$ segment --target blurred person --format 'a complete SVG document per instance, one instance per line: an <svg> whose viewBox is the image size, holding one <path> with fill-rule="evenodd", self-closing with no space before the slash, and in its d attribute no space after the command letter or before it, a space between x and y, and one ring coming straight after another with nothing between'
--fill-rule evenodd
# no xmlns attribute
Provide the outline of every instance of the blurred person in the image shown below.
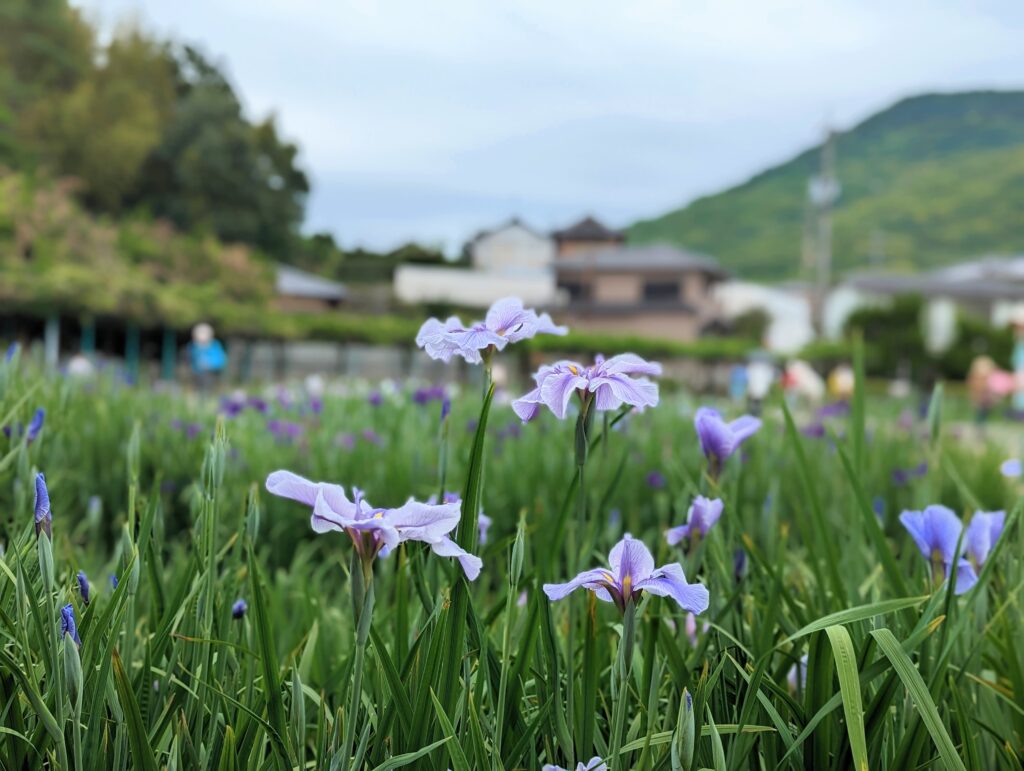
<svg viewBox="0 0 1024 771"><path fill-rule="evenodd" d="M855 386L855 376L853 370L848 364L842 363L833 368L828 377L827 384L828 393L835 399L841 401L848 401L852 398Z"/></svg>
<svg viewBox="0 0 1024 771"><path fill-rule="evenodd" d="M968 371L967 380L968 395L974 410L975 424L980 428L984 428L997 398L992 388L992 377L998 370L996 364L989 356L979 355L973 360Z"/></svg>
<svg viewBox="0 0 1024 771"><path fill-rule="evenodd" d="M760 415L763 403L775 379L775 367L766 353L756 353L751 356L751 360L747 367L747 398L748 412L755 416Z"/></svg>
<svg viewBox="0 0 1024 771"><path fill-rule="evenodd" d="M190 360L192 369L198 388L204 393L217 383L227 364L227 354L221 342L215 338L213 329L208 323L199 323L192 329L192 341L189 347Z"/></svg>
<svg viewBox="0 0 1024 771"><path fill-rule="evenodd" d="M1012 399L1012 409L1015 416L1024 416L1024 311L1017 310L1011 322L1014 334L1014 345L1011 362L1013 368L1014 384Z"/></svg>
<svg viewBox="0 0 1024 771"><path fill-rule="evenodd" d="M825 380L806 362L802 360L793 360L787 364L782 379L784 390L798 400L804 400L810 403L818 403L824 399L826 392Z"/></svg>
<svg viewBox="0 0 1024 771"><path fill-rule="evenodd" d="M730 369L729 390L730 398L735 402L742 402L746 396L748 383L747 376L747 369L744 365L737 363Z"/></svg>

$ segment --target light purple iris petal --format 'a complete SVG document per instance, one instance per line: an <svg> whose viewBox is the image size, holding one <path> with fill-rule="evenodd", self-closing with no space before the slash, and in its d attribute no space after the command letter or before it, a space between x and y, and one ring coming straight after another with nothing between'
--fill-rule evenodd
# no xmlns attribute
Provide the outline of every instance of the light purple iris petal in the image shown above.
<svg viewBox="0 0 1024 771"><path fill-rule="evenodd" d="M461 514L461 503L430 505L410 499L401 507L386 511L383 518L400 533L402 541L413 540L431 542L438 541L452 531L458 524Z"/></svg>
<svg viewBox="0 0 1024 771"><path fill-rule="evenodd" d="M540 386L541 399L559 419L564 419L569 401L576 390L587 386L587 380L572 371L568 366L572 366L579 372L579 365L567 363L565 368L558 368L549 375Z"/></svg>
<svg viewBox="0 0 1024 771"><path fill-rule="evenodd" d="M467 552L451 539L446 536L437 541L429 543L432 551L440 556L457 558L469 581L477 580L482 567L482 560L478 557Z"/></svg>
<svg viewBox="0 0 1024 771"><path fill-rule="evenodd" d="M635 585L635 590L643 590L659 596L668 597L675 600L683 609L695 614L703 613L709 606L709 592L703 584L689 584L686 579L682 567L677 563L671 563L653 571L649 577Z"/></svg>
<svg viewBox="0 0 1024 771"><path fill-rule="evenodd" d="M1003 462L1000 466L1000 470L1003 476L1011 478L1021 477L1022 473L1022 463L1020 459L1016 458L1011 458Z"/></svg>
<svg viewBox="0 0 1024 771"><path fill-rule="evenodd" d="M512 407L517 416L525 423L534 419L539 413L542 402L540 387L538 387L518 399L512 401Z"/></svg>
<svg viewBox="0 0 1024 771"><path fill-rule="evenodd" d="M967 553L979 567L985 563L992 548L1002 533L1005 522L1005 511L987 512L977 511L969 523L964 537Z"/></svg>
<svg viewBox="0 0 1024 771"><path fill-rule="evenodd" d="M608 771L607 766L599 757L595 756L585 763L581 762L577 764L574 771ZM546 764L542 766L542 771L567 771L569 770L553 764Z"/></svg>
<svg viewBox="0 0 1024 771"><path fill-rule="evenodd" d="M535 334L550 334L558 336L564 336L568 334L568 327L561 325L556 325L551 317L548 313L542 313L538 315Z"/></svg>
<svg viewBox="0 0 1024 771"><path fill-rule="evenodd" d="M279 470L268 475L266 482L266 489L272 494L294 500L312 507L315 503L320 486L320 483L313 482L289 471Z"/></svg>
<svg viewBox="0 0 1024 771"><path fill-rule="evenodd" d="M591 569L580 573L570 581L562 584L550 583L543 584L543 590L550 600L555 601L562 599L572 592L582 587L593 590L607 586L615 580L613 575L609 571L601 569Z"/></svg>
<svg viewBox="0 0 1024 771"><path fill-rule="evenodd" d="M956 581L954 591L955 595L960 595L970 590L978 582L978 577L972 565L965 559L960 559L957 564ZM947 567L947 579L949 576L949 571Z"/></svg>
<svg viewBox="0 0 1024 771"><path fill-rule="evenodd" d="M517 337L527 325L531 326L529 332L533 327L530 316L536 318L536 314L524 309L522 301L517 298L504 298L495 302L488 311L485 318L486 328L504 337L513 342L523 338Z"/></svg>
<svg viewBox="0 0 1024 771"><path fill-rule="evenodd" d="M631 379L623 375L613 375L593 378L590 382L589 389L597 395L598 409L615 409L623 404L627 404L637 407L652 407L658 404L658 385L646 379ZM607 392L602 400L601 392Z"/></svg>
<svg viewBox="0 0 1024 771"><path fill-rule="evenodd" d="M332 531L342 532L353 525L357 521L354 516L355 510L354 506L339 511L330 505L322 490L318 490L311 515L311 526L314 531L321 534Z"/></svg>
<svg viewBox="0 0 1024 771"><path fill-rule="evenodd" d="M660 364L656 362L648 362L636 354L626 353L614 356L603 362L603 371L609 374L634 375L645 375L660 376L663 372Z"/></svg>
<svg viewBox="0 0 1024 771"><path fill-rule="evenodd" d="M489 530L492 524L492 518L481 512L478 519L478 540L481 545L485 544L487 540Z"/></svg>
<svg viewBox="0 0 1024 771"><path fill-rule="evenodd" d="M949 508L939 505L930 505L921 512L904 511L900 516L900 520L911 535L925 559L931 561L937 553L945 565L952 564L956 555L956 547L962 528L959 518Z"/></svg>
<svg viewBox="0 0 1024 771"><path fill-rule="evenodd" d="M609 563L620 587L628 576L635 592L637 584L648 578L654 570L654 559L647 547L640 541L627 535L614 546L609 554Z"/></svg>
<svg viewBox="0 0 1024 771"><path fill-rule="evenodd" d="M676 545L689 536L690 529L690 525L683 525L671 528L665 532L666 539L669 545Z"/></svg>
<svg viewBox="0 0 1024 771"><path fill-rule="evenodd" d="M434 318L428 319L421 327L415 339L417 345L425 350L430 357L447 363L455 354L461 354L459 340L456 335L465 331L461 321L456 317L450 317L444 323Z"/></svg>
<svg viewBox="0 0 1024 771"><path fill-rule="evenodd" d="M737 444L741 443L758 431L762 424L762 420L747 414L736 419L729 423L729 427Z"/></svg>
<svg viewBox="0 0 1024 771"><path fill-rule="evenodd" d="M707 407L701 407L696 411L694 419L695 427L701 448L706 457L724 460L731 456L735 449L735 445L731 432L718 411Z"/></svg>
<svg viewBox="0 0 1024 771"><path fill-rule="evenodd" d="M724 509L724 502L720 499L709 499L703 496L697 496L690 508L688 514L688 519L691 529L695 527L700 530L702 536L707 534L710 529L719 519Z"/></svg>
<svg viewBox="0 0 1024 771"><path fill-rule="evenodd" d="M701 448L707 458L723 461L732 456L741 443L754 434L761 427L761 421L753 416L742 416L727 424L718 411L707 407L701 407L696 411L694 419L695 427Z"/></svg>

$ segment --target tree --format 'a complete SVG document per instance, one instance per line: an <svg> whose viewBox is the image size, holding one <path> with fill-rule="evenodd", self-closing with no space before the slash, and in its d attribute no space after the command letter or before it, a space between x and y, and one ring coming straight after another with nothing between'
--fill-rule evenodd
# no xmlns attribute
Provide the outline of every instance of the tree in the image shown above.
<svg viewBox="0 0 1024 771"><path fill-rule="evenodd" d="M182 228L207 228L224 240L251 243L274 255L286 254L303 216L309 181L297 165L297 146L280 140L273 117L253 126L246 121L235 93L221 71L194 48L185 47L176 58L177 101L161 141L148 158L133 199L159 216L166 216Z"/></svg>

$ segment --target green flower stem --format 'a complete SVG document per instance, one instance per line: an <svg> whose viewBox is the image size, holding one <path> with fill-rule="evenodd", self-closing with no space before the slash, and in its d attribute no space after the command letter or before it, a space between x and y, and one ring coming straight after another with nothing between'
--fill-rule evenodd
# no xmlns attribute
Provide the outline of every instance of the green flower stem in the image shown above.
<svg viewBox="0 0 1024 771"><path fill-rule="evenodd" d="M631 598L626 598L623 620L623 632L619 647L617 660L612 673L613 715L609 759L610 771L624 770L628 768L618 756L622 742L626 716L629 704L629 681L631 676L633 647L635 635L635 622L636 608Z"/></svg>

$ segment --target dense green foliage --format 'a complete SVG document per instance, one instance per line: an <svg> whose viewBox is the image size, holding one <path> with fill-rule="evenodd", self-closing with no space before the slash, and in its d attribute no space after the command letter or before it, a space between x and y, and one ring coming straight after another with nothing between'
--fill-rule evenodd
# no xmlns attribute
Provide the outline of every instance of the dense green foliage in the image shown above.
<svg viewBox="0 0 1024 771"><path fill-rule="evenodd" d="M280 139L273 118L254 123L246 118L233 88L218 68L193 48L160 40L135 27L121 27L107 44L98 43L98 33L64 0L12 0L0 8L0 164L16 169L41 169L56 177L72 177L78 180L80 197L95 211L117 215L137 208L168 219L184 230L202 229L226 241L248 243L278 256L287 253L302 220L308 181L296 164L297 146Z"/></svg>
<svg viewBox="0 0 1024 771"><path fill-rule="evenodd" d="M726 467L718 483L706 476L691 422L694 404L682 396L593 431L580 513L575 497L573 425L547 416L521 429L504 403L481 415L477 388L457 396L451 417L438 428L439 403L415 404L405 390L388 394L376 408L354 384L316 410L301 392L230 418L217 417L217 403L104 381L40 380L17 357L0 367L0 424L26 423L37 405L47 408L46 424L33 443L17 431L0 440L0 715L0 765L9 768L325 768L538 769L544 761L566 766L608 752L616 722L622 720L622 752L613 769L1017 768L1024 749L1024 659L1019 594L1024 582L1018 489L998 474L1007 450L978 441L933 414L929 440L922 440L923 425L896 427L898 404L855 400L849 417L829 418L834 441L802 436L772 404L764 427ZM265 475L278 467L360 488L379 506L450 489L477 496L492 519L481 578L468 585L449 563L414 542L375 562L375 603L364 652L357 649L349 538L310 533L308 508L261 492ZM598 566L625 531L646 542L659 565L677 560L711 591L711 607L693 627L670 599L649 596L637 606L632 666L622 679L623 616L583 590L552 604L539 589L542 582L568 580L575 567ZM925 562L896 518L901 509L941 502L960 512L1011 507L1006 528L974 589L959 598L930 583ZM681 522L697 492L723 497L726 513L705 539L687 549L667 546L662 532ZM53 518L53 542L32 530L34 470L46 472ZM75 608L82 648L59 633L59 607ZM897 486L891 472L924 462L928 472ZM80 568L92 579L92 602L83 604L74 578ZM476 511L466 506L458 539L468 546ZM230 608L238 597L248 602L246 617L234 621ZM267 430L272 419L299 426L291 434ZM806 682L786 676L807 655ZM353 670L363 672L352 718ZM685 710L684 688L693 698L692 722ZM568 533L580 547L565 551Z"/></svg>
<svg viewBox="0 0 1024 771"><path fill-rule="evenodd" d="M907 98L835 137L837 174L843 190L835 208L833 259L838 273L859 268L925 269L987 253L1014 253L1024 251L1024 227L1018 213L1024 203L1024 92L975 92L955 94L934 94ZM778 279L799 275L807 218L807 185L820 169L820 148L814 148L731 189L706 197L660 217L635 223L628 235L635 242L667 240L714 255L728 268L750 279Z"/></svg>
<svg viewBox="0 0 1024 771"><path fill-rule="evenodd" d="M929 382L938 377L964 380L974 358L985 354L1006 369L1010 367L1013 345L1013 331L1008 327L998 328L969 313L960 313L957 318L955 336L948 349L940 353L931 353L926 348L923 333L923 302L919 296L900 296L887 305L860 308L851 314L845 325L846 340L835 346L813 344L804 352L805 358L825 363L848 359L852 350L852 338L858 335L865 340L865 366L868 374L883 377L900 374L920 382Z"/></svg>

